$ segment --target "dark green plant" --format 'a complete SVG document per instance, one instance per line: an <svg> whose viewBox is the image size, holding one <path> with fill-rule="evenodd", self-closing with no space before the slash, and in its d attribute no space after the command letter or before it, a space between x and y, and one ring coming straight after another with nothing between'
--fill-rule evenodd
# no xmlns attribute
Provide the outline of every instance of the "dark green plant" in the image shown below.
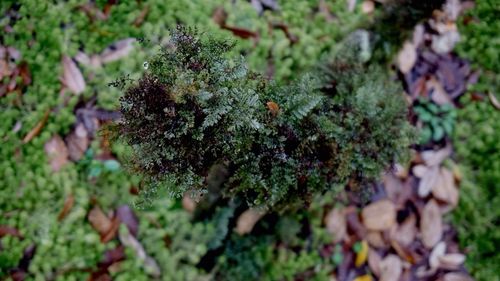
<svg viewBox="0 0 500 281"><path fill-rule="evenodd" d="M420 133L420 143L425 144L432 140L433 141L437 142L452 134L454 128L456 116L456 111L453 105L450 104L438 105L426 99L419 99L417 103L413 108L414 112L417 114L418 118L422 123L422 127Z"/></svg>
<svg viewBox="0 0 500 281"><path fill-rule="evenodd" d="M285 207L309 200L314 193L328 191L334 186L348 184L355 188L378 176L382 170L399 157L409 143L409 129L406 120L406 106L397 86L387 81L377 69L365 70L356 57L345 54L324 73L324 81L335 81L335 85L324 85L322 94L320 80L307 76L287 86L270 81L247 69L243 59L231 59L224 54L232 48L232 43L211 37L199 37L196 31L179 27L171 33L170 47L165 47L148 62L149 68L139 80L128 87L121 99L121 111L123 118L112 130L133 147L136 154L132 161L137 169L148 176L154 182L163 182L169 193L179 196L187 191L206 193L206 178L214 165L221 165L228 175L221 192L229 196L242 196L248 203L270 207Z"/></svg>

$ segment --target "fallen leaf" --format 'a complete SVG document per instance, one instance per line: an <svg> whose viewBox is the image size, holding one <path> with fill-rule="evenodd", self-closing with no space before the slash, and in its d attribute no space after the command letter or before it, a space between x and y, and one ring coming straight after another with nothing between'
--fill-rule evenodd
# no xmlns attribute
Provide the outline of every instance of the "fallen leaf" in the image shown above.
<svg viewBox="0 0 500 281"><path fill-rule="evenodd" d="M363 1L361 8L362 12L366 14L370 14L374 11L375 7L375 6L374 2L370 0Z"/></svg>
<svg viewBox="0 0 500 281"><path fill-rule="evenodd" d="M370 204L363 209L361 214L362 216L363 223L367 229L380 231L389 229L395 224L396 220L396 209L393 203L389 200L383 199Z"/></svg>
<svg viewBox="0 0 500 281"><path fill-rule="evenodd" d="M446 250L446 246L445 242L441 241L434 247L429 256L429 266L434 269L436 269L439 267L440 263L440 262L439 258L445 254Z"/></svg>
<svg viewBox="0 0 500 281"><path fill-rule="evenodd" d="M280 108L279 108L278 104L277 104L274 102L270 101L266 103L268 109L274 117L275 116L279 113Z"/></svg>
<svg viewBox="0 0 500 281"><path fill-rule="evenodd" d="M389 173L384 175L383 180L385 189L387 196L391 201L396 202L403 189L403 184L401 180L393 175L392 173Z"/></svg>
<svg viewBox="0 0 500 281"><path fill-rule="evenodd" d="M386 242L385 242L381 232L377 231L368 231L365 238L368 241L369 245L375 248L387 248L387 246Z"/></svg>
<svg viewBox="0 0 500 281"><path fill-rule="evenodd" d="M448 203L453 206L456 206L458 203L459 194L458 189L455 184L454 179L453 173L445 167L441 167L439 175L439 179L433 187L432 190L433 195L435 198Z"/></svg>
<svg viewBox="0 0 500 281"><path fill-rule="evenodd" d="M443 277L443 281L473 281L473 279L469 276L463 273L451 272L446 274Z"/></svg>
<svg viewBox="0 0 500 281"><path fill-rule="evenodd" d="M182 200L182 205L184 209L190 213L192 213L195 211L196 207L196 203L191 196L187 193L185 193Z"/></svg>
<svg viewBox="0 0 500 281"><path fill-rule="evenodd" d="M258 221L265 214L263 211L251 208L243 212L239 217L237 221L235 230L237 234L243 235L251 232L254 226Z"/></svg>
<svg viewBox="0 0 500 281"><path fill-rule="evenodd" d="M78 123L74 130L65 138L68 150L69 157L72 161L76 161L80 160L83 156L89 145L90 144L89 135L83 123Z"/></svg>
<svg viewBox="0 0 500 281"><path fill-rule="evenodd" d="M425 206L422 211L421 218L420 226L421 232L422 237L421 238L424 246L430 249L432 248L441 240L443 229L441 213L438 205L435 200L431 199Z"/></svg>
<svg viewBox="0 0 500 281"><path fill-rule="evenodd" d="M364 241L361 241L361 247L360 251L356 254L355 265L356 267L360 267L361 266L365 263L368 257L369 248L368 244L366 240L362 240Z"/></svg>
<svg viewBox="0 0 500 281"><path fill-rule="evenodd" d="M72 208L74 204L74 197L71 193L70 195L66 197L63 207L63 208L59 214L58 217L58 221L62 221L70 211Z"/></svg>
<svg viewBox="0 0 500 281"><path fill-rule="evenodd" d="M427 166L420 164L419 165L415 165L412 169L412 172L416 177L421 178L426 174L428 170Z"/></svg>
<svg viewBox="0 0 500 281"><path fill-rule="evenodd" d="M441 164L444 159L451 155L452 151L451 146L450 147L449 145L444 148L437 151L431 150L427 150L422 152L421 155L422 159L423 159L427 166L436 166Z"/></svg>
<svg viewBox="0 0 500 281"><path fill-rule="evenodd" d="M435 167L429 168L425 174L421 177L418 187L418 193L419 197L424 198L428 196L431 192L433 187L437 184L439 177L439 169L436 165Z"/></svg>
<svg viewBox="0 0 500 281"><path fill-rule="evenodd" d="M399 257L395 255L391 254L390 254L382 260L380 264L380 281L397 281L401 275L402 271L402 263Z"/></svg>
<svg viewBox="0 0 500 281"><path fill-rule="evenodd" d="M141 11L137 17L135 18L134 23L133 21L134 26L138 27L142 25L142 24L146 18L149 12L149 7L147 6L145 6Z"/></svg>
<svg viewBox="0 0 500 281"><path fill-rule="evenodd" d="M432 37L432 41L431 46L432 50L439 54L446 54L452 51L454 47L460 40L460 35L457 31L453 30L454 31L448 31L442 34L438 35L433 35Z"/></svg>
<svg viewBox="0 0 500 281"><path fill-rule="evenodd" d="M103 63L107 63L118 60L128 55L133 48L133 42L136 41L134 38L126 38L113 43L109 46L100 54L100 58Z"/></svg>
<svg viewBox="0 0 500 281"><path fill-rule="evenodd" d="M144 248L136 238L132 235L130 233L127 228L123 228L124 231L119 231L119 238L123 245L127 246L131 248L135 251L137 258L142 261L146 270L152 277L158 277L162 274L160 268L155 260L151 257L146 254Z"/></svg>
<svg viewBox="0 0 500 281"><path fill-rule="evenodd" d="M259 37L257 33L243 28L233 27L225 25L222 28L232 32L233 34L234 35L243 39L247 39L252 38L256 39Z"/></svg>
<svg viewBox="0 0 500 281"><path fill-rule="evenodd" d="M110 241L115 237L118 232L121 221L120 220L116 215L111 221L111 224L109 228L105 233L101 234L101 241L102 243L106 243Z"/></svg>
<svg viewBox="0 0 500 281"><path fill-rule="evenodd" d="M52 171L56 172L60 170L68 161L68 151L66 145L62 139L59 135L54 135L50 140L45 143L44 149L49 159L49 161Z"/></svg>
<svg viewBox="0 0 500 281"><path fill-rule="evenodd" d="M121 205L116 211L116 217L118 217L120 221L126 225L130 232L133 236L137 237L138 233L139 223L139 221L137 217L134 213L132 209L127 205Z"/></svg>
<svg viewBox="0 0 500 281"><path fill-rule="evenodd" d="M414 66L417 59L417 53L415 47L411 42L407 41L403 44L403 46L397 57L398 66L400 71L405 74L409 72L413 67Z"/></svg>
<svg viewBox="0 0 500 281"><path fill-rule="evenodd" d="M406 218L400 225L394 228L393 227L394 231L391 231L391 239L396 240L403 246L407 246L411 243L412 243L416 235L417 230L416 223L416 219L415 215L412 214Z"/></svg>
<svg viewBox="0 0 500 281"><path fill-rule="evenodd" d="M372 275L366 274L365 275L359 276L354 279L354 281L371 281L373 280L371 276Z"/></svg>
<svg viewBox="0 0 500 281"><path fill-rule="evenodd" d="M435 103L439 105L450 104L453 102L451 96L447 93L443 87L440 82L438 82L433 76L431 79L427 80L426 85L427 89L429 89L431 98Z"/></svg>
<svg viewBox="0 0 500 281"><path fill-rule="evenodd" d="M25 144L32 140L32 139L40 133L42 129L45 125L48 119L50 114L50 110L46 110L42 118L37 124L23 139L23 143Z"/></svg>
<svg viewBox="0 0 500 281"><path fill-rule="evenodd" d="M22 238L23 237L20 233L19 230L13 227L2 225L0 225L0 238L1 238L8 235L13 236L18 238Z"/></svg>
<svg viewBox="0 0 500 281"><path fill-rule="evenodd" d="M88 215L88 219L92 226L101 236L101 237L107 233L111 228L112 227L112 223L111 219L108 218L98 206L94 206L91 210Z"/></svg>
<svg viewBox="0 0 500 281"><path fill-rule="evenodd" d="M488 95L489 99L491 103L496 109L500 110L500 102L492 92L489 92Z"/></svg>
<svg viewBox="0 0 500 281"><path fill-rule="evenodd" d="M353 12L355 8L357 0L348 0L348 10L349 12Z"/></svg>
<svg viewBox="0 0 500 281"><path fill-rule="evenodd" d="M451 270L455 270L459 268L464 262L466 257L462 254L458 253L451 253L453 254L448 254L438 257L439 263L439 267L444 269Z"/></svg>
<svg viewBox="0 0 500 281"><path fill-rule="evenodd" d="M333 235L333 242L335 243L339 242L344 239L347 233L347 224L346 220L345 215L340 209L336 208L335 208L331 210L330 211L325 218L325 222L326 228L329 233Z"/></svg>
<svg viewBox="0 0 500 281"><path fill-rule="evenodd" d="M64 55L62 59L63 69L63 82L69 89L69 90L75 94L81 94L85 89L86 85L82 74L80 70L74 61L68 56Z"/></svg>
<svg viewBox="0 0 500 281"><path fill-rule="evenodd" d="M382 259L380 255L375 251L372 249L370 249L368 255L368 265L372 272L378 277L380 277L381 272L380 270L380 266Z"/></svg>

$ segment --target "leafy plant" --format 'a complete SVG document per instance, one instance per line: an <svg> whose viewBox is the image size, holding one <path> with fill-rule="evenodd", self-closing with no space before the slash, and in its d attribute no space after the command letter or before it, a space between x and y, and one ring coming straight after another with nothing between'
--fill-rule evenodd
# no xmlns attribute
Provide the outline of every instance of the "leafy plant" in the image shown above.
<svg viewBox="0 0 500 281"><path fill-rule="evenodd" d="M432 140L433 141L437 142L452 134L454 128L456 116L456 110L452 104L437 105L426 99L419 99L417 104L413 108L414 112L417 114L418 118L422 123L422 128L420 132L420 143L425 144Z"/></svg>
<svg viewBox="0 0 500 281"><path fill-rule="evenodd" d="M206 178L216 164L228 172L221 192L229 196L242 196L251 205L284 208L308 201L315 192L326 192L336 185L350 183L352 187L361 186L366 181L376 178L384 168L399 157L409 143L409 129L406 119L406 108L396 86L387 82L377 69L369 69L367 73L355 56L343 56L324 73L324 80L338 83L320 92L320 81L307 76L287 86L270 81L248 70L242 59L231 59L224 54L233 48L233 43L211 37L199 37L197 32L179 26L171 35L170 48L164 48L148 62L149 68L139 80L126 88L121 104L122 121L112 128L116 135L133 147L137 157L132 159L137 169L148 176L154 182L163 182L169 192L177 197L187 191L202 193L206 192Z"/></svg>

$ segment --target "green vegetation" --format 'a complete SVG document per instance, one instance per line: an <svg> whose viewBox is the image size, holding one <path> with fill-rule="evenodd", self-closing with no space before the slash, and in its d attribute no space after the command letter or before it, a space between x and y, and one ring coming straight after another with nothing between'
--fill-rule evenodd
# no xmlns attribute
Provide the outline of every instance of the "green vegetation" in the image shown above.
<svg viewBox="0 0 500 281"><path fill-rule="evenodd" d="M484 95L483 101L475 101L470 97L461 98L464 108L459 110L454 139L457 157L464 173L464 181L461 185L460 204L453 216L455 224L458 228L461 246L469 250L466 266L477 280L499 280L497 264L500 264L500 255L497 248L500 243L500 231L498 227L500 220L500 212L498 206L500 202L500 197L498 193L500 181L500 122L499 124L500 112L488 100L487 93L492 94L498 98L500 79L500 40L497 33L500 28L499 7L497 1L491 0L477 0L473 9L467 11L461 20L459 28L462 39L457 47L460 55L470 59L476 69L482 72L478 83L469 90Z"/></svg>
<svg viewBox="0 0 500 281"><path fill-rule="evenodd" d="M426 99L420 98L413 109L417 115L423 126L420 132L420 143L425 144L432 140L436 142L452 134L454 127L456 115L456 111L453 105L449 104L442 105L440 106L433 103Z"/></svg>

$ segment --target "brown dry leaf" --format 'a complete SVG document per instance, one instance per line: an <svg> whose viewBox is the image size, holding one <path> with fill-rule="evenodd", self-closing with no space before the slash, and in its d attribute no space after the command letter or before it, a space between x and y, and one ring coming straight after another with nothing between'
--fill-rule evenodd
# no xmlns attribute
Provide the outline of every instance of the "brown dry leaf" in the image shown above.
<svg viewBox="0 0 500 281"><path fill-rule="evenodd" d="M496 109L500 110L500 102L492 92L489 92L488 95L489 99L491 103Z"/></svg>
<svg viewBox="0 0 500 281"><path fill-rule="evenodd" d="M439 105L450 104L453 102L452 99L448 93L447 93L443 87L444 86L433 77L431 79L427 80L426 84L426 88L428 89L432 89L431 99L437 104Z"/></svg>
<svg viewBox="0 0 500 281"><path fill-rule="evenodd" d="M137 258L142 261L146 270L152 277L158 277L162 274L160 268L157 263L152 257L148 256L143 247L137 239L132 235L130 233L127 228L121 228L124 230L119 232L119 238L123 245L127 246L131 248L135 251Z"/></svg>
<svg viewBox="0 0 500 281"><path fill-rule="evenodd" d="M411 264L413 264L415 263L415 259L414 257L415 253L411 252L408 248L401 245L400 244L397 240L391 240L390 244L393 249L394 249L398 256L406 261Z"/></svg>
<svg viewBox="0 0 500 281"><path fill-rule="evenodd" d="M20 234L19 230L13 227L2 225L0 225L0 238L1 238L8 235L13 236L18 238L22 238L24 237Z"/></svg>
<svg viewBox="0 0 500 281"><path fill-rule="evenodd" d="M438 257L439 263L439 267L444 269L451 270L455 270L459 268L464 262L466 257L462 254L458 253L451 253L453 254L448 254Z"/></svg>
<svg viewBox="0 0 500 281"><path fill-rule="evenodd" d="M440 257L444 255L446 251L446 246L445 242L441 241L434 247L429 256L429 266L434 269L436 269L439 267L440 263Z"/></svg>
<svg viewBox="0 0 500 281"><path fill-rule="evenodd" d="M420 164L419 165L415 165L412 169L412 172L416 177L421 178L425 176L425 175L428 171L428 167L424 165Z"/></svg>
<svg viewBox="0 0 500 281"><path fill-rule="evenodd" d="M394 202L397 202L397 199L401 193L403 188L403 184L401 180L393 175L392 173L388 173L384 175L383 179L385 190L389 199Z"/></svg>
<svg viewBox="0 0 500 281"><path fill-rule="evenodd" d="M45 143L44 148L49 160L50 166L51 164L52 171L56 172L60 170L68 161L68 151L66 145L62 139L59 135L54 135L50 140Z"/></svg>
<svg viewBox="0 0 500 281"><path fill-rule="evenodd" d="M63 83L68 87L70 91L76 94L82 93L85 89L86 85L82 74L80 70L74 61L68 56L64 55L62 59L63 69Z"/></svg>
<svg viewBox="0 0 500 281"><path fill-rule="evenodd" d="M102 243L106 243L112 240L116 235L119 229L120 224L121 222L119 217L116 216L112 218L111 225L107 232L101 235L101 241Z"/></svg>
<svg viewBox="0 0 500 281"><path fill-rule="evenodd" d="M389 229L395 224L396 220L396 209L394 205L391 201L387 199L383 199L375 202L365 207L362 211L362 217L363 223L367 229L372 230L380 231Z"/></svg>
<svg viewBox="0 0 500 281"><path fill-rule="evenodd" d="M279 108L278 104L274 103L276 102L270 101L266 103L268 109L274 117L275 116L279 113L280 108Z"/></svg>
<svg viewBox="0 0 500 281"><path fill-rule="evenodd" d="M335 208L331 210L330 211L325 218L325 222L326 228L329 233L333 235L333 239L334 243L336 243L342 240L343 240L347 233L347 224L345 215L343 211L337 208Z"/></svg>
<svg viewBox="0 0 500 281"><path fill-rule="evenodd" d="M455 207L458 203L459 195L458 189L455 184L454 179L453 173L443 166L440 170L439 179L433 187L432 192L434 197L451 205Z"/></svg>
<svg viewBox="0 0 500 281"><path fill-rule="evenodd" d="M100 54L100 58L102 62L103 63L107 63L118 60L128 55L133 48L133 42L136 40L133 38L126 38L113 43L109 46Z"/></svg>
<svg viewBox="0 0 500 281"><path fill-rule="evenodd" d="M473 281L473 279L469 276L463 273L451 272L452 273L448 273L443 276L443 281Z"/></svg>
<svg viewBox="0 0 500 281"><path fill-rule="evenodd" d="M386 248L387 246L386 242L385 242L381 232L377 231L368 231L368 232L365 239L366 239L371 246L375 248Z"/></svg>
<svg viewBox="0 0 500 281"><path fill-rule="evenodd" d="M370 14L374 11L375 7L375 6L374 2L370 0L365 0L367 1L363 1L361 8L362 12L366 14Z"/></svg>
<svg viewBox="0 0 500 281"><path fill-rule="evenodd" d="M225 26L228 15L223 6L218 6L220 7L215 8L212 14L212 20L218 25L222 27L223 26Z"/></svg>
<svg viewBox="0 0 500 281"><path fill-rule="evenodd" d="M183 208L190 213L192 213L195 211L196 207L196 203L194 199L187 193L186 192L183 196L182 203Z"/></svg>
<svg viewBox="0 0 500 281"><path fill-rule="evenodd" d="M74 198L73 194L70 194L65 200L63 207L63 208L59 214L58 217L58 221L62 221L70 211L72 208L74 204Z"/></svg>
<svg viewBox="0 0 500 281"><path fill-rule="evenodd" d="M382 260L380 264L380 281L397 281L401 275L402 271L402 263L399 257L395 255L391 254L390 254Z"/></svg>
<svg viewBox="0 0 500 281"><path fill-rule="evenodd" d="M441 164L443 160L445 160L452 152L451 145L450 147L449 145L444 148L437 151L432 150L422 151L421 156L427 166L436 166Z"/></svg>
<svg viewBox="0 0 500 281"><path fill-rule="evenodd" d="M421 238L423 243L427 248L431 249L441 240L443 229L442 221L441 212L438 205L435 200L431 199L424 207L421 216L421 224L420 228L422 237Z"/></svg>
<svg viewBox="0 0 500 281"><path fill-rule="evenodd" d="M45 125L48 119L50 114L50 110L46 110L42 118L37 124L23 139L23 143L25 144L32 140L32 139L40 133L42 129Z"/></svg>
<svg viewBox="0 0 500 281"><path fill-rule="evenodd" d="M371 270L375 275L375 276L380 277L380 266L382 259L380 255L375 251L371 249L370 250L368 254L368 263L369 267Z"/></svg>
<svg viewBox="0 0 500 281"><path fill-rule="evenodd" d="M73 161L77 161L82 158L90 143L89 135L83 123L78 123L77 127L65 138L67 145L69 154L69 158Z"/></svg>
<svg viewBox="0 0 500 281"><path fill-rule="evenodd" d="M98 206L94 206L88 215L88 219L92 226L101 236L101 237L107 233L111 228L113 224L112 222L103 212Z"/></svg>
<svg viewBox="0 0 500 281"><path fill-rule="evenodd" d="M406 218L397 228L394 228L395 231L391 231L391 239L396 240L403 246L407 246L411 243L412 243L416 235L417 230L416 223L416 219L415 215L412 214Z"/></svg>
<svg viewBox="0 0 500 281"><path fill-rule="evenodd" d="M433 167L428 169L426 173L424 174L420 180L418 187L418 193L419 197L424 198L428 196L431 192L433 187L437 184L439 177L439 168L436 166Z"/></svg>
<svg viewBox="0 0 500 281"><path fill-rule="evenodd" d="M235 230L238 234L243 235L251 232L254 226L260 219L265 213L263 211L251 208L243 212L238 218Z"/></svg>
<svg viewBox="0 0 500 281"><path fill-rule="evenodd" d="M135 18L134 23L133 21L134 26L138 27L142 25L142 24L146 18L149 12L149 7L147 6L145 6L141 11L139 15Z"/></svg>
<svg viewBox="0 0 500 281"><path fill-rule="evenodd" d="M398 65L400 71L405 74L409 72L413 67L414 66L417 59L417 53L415 47L411 42L407 41L406 41L403 46L402 50L398 53L397 59Z"/></svg>

